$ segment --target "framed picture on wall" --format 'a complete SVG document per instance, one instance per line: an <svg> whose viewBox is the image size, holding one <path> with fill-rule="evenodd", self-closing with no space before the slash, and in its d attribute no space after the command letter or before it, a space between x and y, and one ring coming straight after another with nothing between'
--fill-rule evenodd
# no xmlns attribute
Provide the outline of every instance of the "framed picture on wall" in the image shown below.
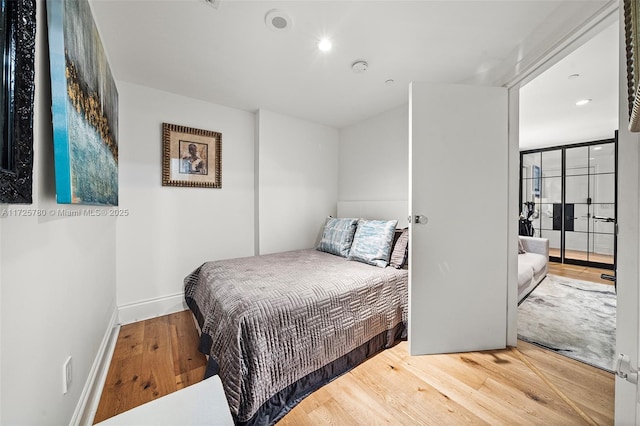
<svg viewBox="0 0 640 426"><path fill-rule="evenodd" d="M165 123L163 123L163 149L162 186L200 187L207 188L221 188L221 153L222 133Z"/></svg>
<svg viewBox="0 0 640 426"><path fill-rule="evenodd" d="M0 47L3 59L3 70L1 74L2 90L0 94L0 203L23 204L32 204L33 139L34 85L35 69L36 5L35 0L0 0L0 22L2 43Z"/></svg>
<svg viewBox="0 0 640 426"><path fill-rule="evenodd" d="M539 166L533 164L532 169L532 193L534 198L540 198L541 176L541 170Z"/></svg>

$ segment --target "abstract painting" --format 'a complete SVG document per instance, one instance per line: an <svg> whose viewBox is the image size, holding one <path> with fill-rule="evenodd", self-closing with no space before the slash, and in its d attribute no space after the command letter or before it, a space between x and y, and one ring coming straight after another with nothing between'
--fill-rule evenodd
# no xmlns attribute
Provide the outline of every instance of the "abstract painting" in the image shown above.
<svg viewBox="0 0 640 426"><path fill-rule="evenodd" d="M118 205L118 95L116 86L87 0L47 0L47 10L51 75L52 109L56 186L57 203L104 205Z"/></svg>

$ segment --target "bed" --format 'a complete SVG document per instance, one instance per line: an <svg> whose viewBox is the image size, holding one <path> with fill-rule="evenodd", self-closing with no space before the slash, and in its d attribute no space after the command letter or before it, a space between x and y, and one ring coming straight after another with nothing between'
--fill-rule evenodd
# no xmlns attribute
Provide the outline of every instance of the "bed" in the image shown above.
<svg viewBox="0 0 640 426"><path fill-rule="evenodd" d="M236 424L274 424L306 396L381 350L406 337L408 286L408 271L397 263L386 267L356 260L342 244L337 254L322 249L322 241L318 248L204 263L185 278L185 299L200 328L200 350L208 356L207 377L218 374L223 384L230 410ZM387 252L387 263L395 250L392 235ZM349 244L355 246L358 240L354 237ZM323 241L328 230L325 224Z"/></svg>

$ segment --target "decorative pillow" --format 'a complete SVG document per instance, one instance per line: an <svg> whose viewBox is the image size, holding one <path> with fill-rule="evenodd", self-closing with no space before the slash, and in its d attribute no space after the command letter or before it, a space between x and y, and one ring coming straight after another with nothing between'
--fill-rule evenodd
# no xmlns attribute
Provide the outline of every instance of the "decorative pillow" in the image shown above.
<svg viewBox="0 0 640 426"><path fill-rule="evenodd" d="M395 241L391 252L389 264L393 267L397 269L403 268L407 260L408 254L408 228L404 228L399 234L399 235Z"/></svg>
<svg viewBox="0 0 640 426"><path fill-rule="evenodd" d="M381 267L386 267L388 263L395 230L397 224L397 220L384 221L382 220L367 220L359 219L348 259L357 261Z"/></svg>
<svg viewBox="0 0 640 426"><path fill-rule="evenodd" d="M522 254L526 253L524 246L521 239L518 239L518 246L519 244L518 250L518 254Z"/></svg>
<svg viewBox="0 0 640 426"><path fill-rule="evenodd" d="M322 237L317 249L317 250L333 254L344 257L348 257L353 240L354 234L356 230L358 219L354 218L338 218L328 217L324 227Z"/></svg>

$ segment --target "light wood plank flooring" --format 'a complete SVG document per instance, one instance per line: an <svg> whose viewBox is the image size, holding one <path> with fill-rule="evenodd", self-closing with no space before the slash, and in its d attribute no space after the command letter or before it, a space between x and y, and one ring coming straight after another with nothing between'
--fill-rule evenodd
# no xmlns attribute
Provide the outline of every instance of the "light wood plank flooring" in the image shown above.
<svg viewBox="0 0 640 426"><path fill-rule="evenodd" d="M614 285L614 281L605 280L601 278L601 274L613 275L614 271L610 270L576 265L556 263L557 262L549 262L549 268L548 273L575 279L594 282L603 284Z"/></svg>
<svg viewBox="0 0 640 426"><path fill-rule="evenodd" d="M281 420L281 425L354 424L538 424L613 424L614 379L612 374L522 342L515 348L492 351L410 357L407 342L402 342L392 348L382 352L310 395ZM189 312L185 311L167 316L122 326L95 421L108 418L128 409L201 380L205 365L204 357L197 352L197 333Z"/></svg>
<svg viewBox="0 0 640 426"><path fill-rule="evenodd" d="M188 310L177 313L130 324L121 327L94 422L96 423L155 399L201 381L204 377L206 362L205 356L197 350L199 338L192 318Z"/></svg>
<svg viewBox="0 0 640 426"><path fill-rule="evenodd" d="M612 255L589 252L582 251L576 250L565 250L565 258L569 259L604 263L613 265L614 261L614 256ZM561 250L557 248L549 248L549 256L561 257Z"/></svg>

